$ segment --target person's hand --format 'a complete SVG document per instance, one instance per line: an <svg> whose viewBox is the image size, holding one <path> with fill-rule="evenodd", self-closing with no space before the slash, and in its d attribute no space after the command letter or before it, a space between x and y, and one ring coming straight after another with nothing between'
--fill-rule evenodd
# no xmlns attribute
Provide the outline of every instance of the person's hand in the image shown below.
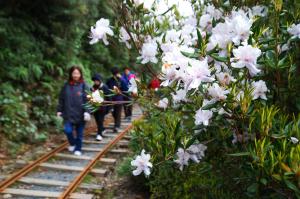
<svg viewBox="0 0 300 199"><path fill-rule="evenodd" d="M56 116L57 114L57 117L62 117L62 112L57 112Z"/></svg>
<svg viewBox="0 0 300 199"><path fill-rule="evenodd" d="M113 88L116 93L119 94L121 93L120 89L118 87L114 86Z"/></svg>
<svg viewBox="0 0 300 199"><path fill-rule="evenodd" d="M88 112L84 112L84 121L90 121L91 120L91 116Z"/></svg>
<svg viewBox="0 0 300 199"><path fill-rule="evenodd" d="M130 95L132 95L132 97L137 97L138 95L139 94L134 92Z"/></svg>

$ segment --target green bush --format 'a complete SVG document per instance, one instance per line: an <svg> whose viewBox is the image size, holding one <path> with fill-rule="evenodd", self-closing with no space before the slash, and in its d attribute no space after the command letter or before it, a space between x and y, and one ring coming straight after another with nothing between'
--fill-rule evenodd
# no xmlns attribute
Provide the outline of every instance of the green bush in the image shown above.
<svg viewBox="0 0 300 199"><path fill-rule="evenodd" d="M128 65L129 57L128 51L124 48L120 46L113 46L107 47L103 45L93 46L89 45L89 27L104 14L114 20L115 13L109 8L110 1L101 1L97 0L85 1L62 0L56 1L48 0L42 1L38 1L20 0L22 1L0 1L0 21L1 25L0 30L0 77L1 81L0 90L0 133L4 135L9 141L19 143L30 143L43 141L47 139L47 135L57 132L61 130L61 124L55 116L56 114L57 96L67 76L67 69L74 64L82 66L85 78L89 83L92 73L99 72L105 75L109 74L109 67L116 65L121 67Z"/></svg>

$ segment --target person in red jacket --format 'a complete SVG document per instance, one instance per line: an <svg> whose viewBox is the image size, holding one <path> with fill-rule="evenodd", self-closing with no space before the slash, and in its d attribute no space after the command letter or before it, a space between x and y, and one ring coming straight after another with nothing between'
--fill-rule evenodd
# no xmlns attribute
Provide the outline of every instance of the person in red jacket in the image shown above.
<svg viewBox="0 0 300 199"><path fill-rule="evenodd" d="M160 86L161 82L160 81L157 77L153 77L149 85L149 88L155 90L157 90Z"/></svg>

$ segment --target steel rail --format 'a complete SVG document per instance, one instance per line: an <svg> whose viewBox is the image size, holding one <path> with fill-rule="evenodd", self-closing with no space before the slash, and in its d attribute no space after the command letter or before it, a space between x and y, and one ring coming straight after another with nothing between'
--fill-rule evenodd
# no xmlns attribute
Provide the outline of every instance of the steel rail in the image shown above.
<svg viewBox="0 0 300 199"><path fill-rule="evenodd" d="M128 131L133 127L133 124L130 124L125 130L120 133L100 151L96 156L81 172L71 183L67 188L61 195L59 198L60 199L67 199L75 190L80 184L84 178L96 164L98 160L106 154L112 146L114 146L119 140L123 138ZM144 116L142 116L137 119L138 120L140 119Z"/></svg>
<svg viewBox="0 0 300 199"><path fill-rule="evenodd" d="M46 161L52 157L57 153L61 152L62 151L68 146L68 142L66 140L65 142L48 153L47 153L43 155L39 158L31 163L27 165L20 170L19 170L14 173L9 177L2 182L0 184L0 193L2 192L11 185L27 174L31 171L38 167L40 164ZM86 136L96 130L96 127L90 127L85 129L86 132L88 133L83 136ZM109 123L113 120L110 116L109 118L105 120L106 125L107 124Z"/></svg>

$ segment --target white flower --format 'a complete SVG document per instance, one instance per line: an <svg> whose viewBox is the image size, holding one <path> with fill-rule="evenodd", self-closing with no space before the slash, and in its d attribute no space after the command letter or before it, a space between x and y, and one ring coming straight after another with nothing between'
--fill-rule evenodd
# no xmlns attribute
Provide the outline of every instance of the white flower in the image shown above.
<svg viewBox="0 0 300 199"><path fill-rule="evenodd" d="M104 44L107 45L110 43L107 40L107 35L113 36L113 34L114 34L109 25L109 23L110 23L108 19L101 18L101 19L97 21L95 27L93 25L91 28L91 33L90 37L92 40L91 39L90 44L94 44L98 42L99 40L103 40Z"/></svg>
<svg viewBox="0 0 300 199"><path fill-rule="evenodd" d="M291 137L290 140L293 144L296 144L300 141L295 137Z"/></svg>
<svg viewBox="0 0 300 199"><path fill-rule="evenodd" d="M232 67L236 68L240 68L247 67L249 71L252 76L255 75L261 71L256 67L257 58L261 55L261 50L257 48L255 48L250 45L244 44L244 46L240 46L236 49L233 49L234 58L231 59L231 61L236 60L238 61L236 63L232 63Z"/></svg>
<svg viewBox="0 0 300 199"><path fill-rule="evenodd" d="M202 124L206 126L208 126L209 122L209 121L213 115L213 112L210 110L202 110L201 108L196 112L195 119L195 124L198 125Z"/></svg>
<svg viewBox="0 0 300 199"><path fill-rule="evenodd" d="M157 53L157 46L156 42L152 41L151 41L144 43L142 47L141 54L141 56L137 58L141 58L142 60L142 62L140 63L145 64L149 62L156 63L158 62L158 61L156 57Z"/></svg>
<svg viewBox="0 0 300 199"><path fill-rule="evenodd" d="M230 92L226 90L225 90L216 83L213 84L213 85L208 88L208 94L216 100L218 101L223 100L224 100L228 97L226 95Z"/></svg>
<svg viewBox="0 0 300 199"><path fill-rule="evenodd" d="M268 90L268 89L265 82L262 80L258 80L260 81L252 82L252 86L254 89L252 93L253 99L254 100L260 98L266 100L267 100L266 93Z"/></svg>
<svg viewBox="0 0 300 199"><path fill-rule="evenodd" d="M205 59L202 61L197 60L195 59L191 59L189 62L191 66L186 68L188 73L191 77L191 81L188 86L188 90L193 89L197 89L203 81L204 82L209 82L213 80L210 76L211 76L207 61L207 59Z"/></svg>
<svg viewBox="0 0 300 199"><path fill-rule="evenodd" d="M178 11L182 17L187 17L192 16L194 15L194 11L192 7L191 2L183 0L181 0L178 2L178 6L177 7Z"/></svg>
<svg viewBox="0 0 300 199"><path fill-rule="evenodd" d="M155 0L133 0L135 6L137 7L141 5L142 4L144 5L142 6L146 9L150 10Z"/></svg>
<svg viewBox="0 0 300 199"><path fill-rule="evenodd" d="M220 108L218 112L219 115L221 115L225 114L229 116L233 115L232 114L226 111L225 110L224 108Z"/></svg>
<svg viewBox="0 0 300 199"><path fill-rule="evenodd" d="M166 43L161 44L161 46L160 46L163 52L166 53L170 52L170 53L175 50L175 49L177 46L177 44L175 43L170 42L166 42Z"/></svg>
<svg viewBox="0 0 300 199"><path fill-rule="evenodd" d="M171 42L175 42L179 40L179 36L180 36L176 30L174 29L170 29L172 30L168 30L166 33L165 39L167 43L168 42L171 41Z"/></svg>
<svg viewBox="0 0 300 199"><path fill-rule="evenodd" d="M259 16L263 17L266 16L267 12L268 12L268 8L265 6L261 6L257 5L257 6L252 7L252 15L255 16Z"/></svg>
<svg viewBox="0 0 300 199"><path fill-rule="evenodd" d="M180 165L180 169L182 172L184 165L188 166L188 162L190 158L190 154L183 149L184 148L179 148L176 154L177 154L178 157L179 158L173 161Z"/></svg>
<svg viewBox="0 0 300 199"><path fill-rule="evenodd" d="M226 49L228 44L231 43L232 37L231 31L232 31L230 26L228 24L224 23L218 23L212 30L212 36L209 38L209 42L206 50L208 51L212 49L216 46L218 45L218 47L222 49Z"/></svg>
<svg viewBox="0 0 300 199"><path fill-rule="evenodd" d="M186 150L182 148L178 148L176 155L177 155L178 159L174 160L180 167L179 167L182 172L184 166L188 166L189 159L193 160L194 162L199 163L201 159L205 156L204 152L207 148L208 147L202 144L193 144Z"/></svg>
<svg viewBox="0 0 300 199"><path fill-rule="evenodd" d="M168 105L169 102L167 98L163 98L163 99L159 101L156 105L157 107L165 109L169 106Z"/></svg>
<svg viewBox="0 0 300 199"><path fill-rule="evenodd" d="M176 93L177 94L172 94L173 99L174 103L177 103L182 101L186 101L187 99L186 100L186 95L187 93L185 89L179 89L181 90L177 90Z"/></svg>
<svg viewBox="0 0 300 199"><path fill-rule="evenodd" d="M164 81L161 82L161 86L165 86L164 87L168 86L174 82L178 77L178 71L175 67L170 65L171 64L164 64L162 68L162 75L161 79Z"/></svg>
<svg viewBox="0 0 300 199"><path fill-rule="evenodd" d="M120 36L120 42L122 42L126 44L127 48L129 48L130 50L131 46L128 41L130 41L130 39L131 39L129 34L127 32L124 27L121 27L120 29L120 33L119 38Z"/></svg>
<svg viewBox="0 0 300 199"><path fill-rule="evenodd" d="M222 16L222 11L218 9L215 8L214 5L209 5L207 6L206 6L204 10L205 10L205 12L211 16L215 19L216 19L216 20L221 18Z"/></svg>
<svg viewBox="0 0 300 199"><path fill-rule="evenodd" d="M216 76L219 82L223 85L229 85L231 81L235 81L235 80L229 73L223 72L219 72L221 73L216 74Z"/></svg>
<svg viewBox="0 0 300 199"><path fill-rule="evenodd" d="M287 29L289 30L286 30L292 35L295 37L296 37L300 38L300 23L296 25L295 24L291 24L293 25Z"/></svg>
<svg viewBox="0 0 300 199"><path fill-rule="evenodd" d="M140 155L137 156L136 159L131 161L131 165L136 167L137 168L133 171L133 175L135 176L140 175L143 171L145 175L148 176L150 175L150 168L153 166L151 162L150 161L150 154L145 154L145 150L143 149Z"/></svg>
<svg viewBox="0 0 300 199"><path fill-rule="evenodd" d="M248 19L250 18L245 17L242 15L236 15L233 19L227 22L228 23L230 23L230 25L232 33L232 41L237 45L241 44L240 43L240 41L244 41L248 40L249 36L252 32L250 31L252 24L252 20Z"/></svg>
<svg viewBox="0 0 300 199"><path fill-rule="evenodd" d="M195 144L191 145L187 150L189 154L190 152L190 160L191 158L194 162L199 163L201 159L205 156L204 152L207 148L208 147L202 144Z"/></svg>
<svg viewBox="0 0 300 199"><path fill-rule="evenodd" d="M99 91L100 90L95 90L92 94L92 101L98 103L102 103L104 100Z"/></svg>
<svg viewBox="0 0 300 199"><path fill-rule="evenodd" d="M137 94L138 92L137 84L135 78L131 78L129 82L129 87L128 92L133 92L131 93Z"/></svg>
<svg viewBox="0 0 300 199"><path fill-rule="evenodd" d="M204 14L206 15L202 15L200 19L200 22L199 23L201 28L204 29L211 30L212 26L212 22L213 18L208 14Z"/></svg>

